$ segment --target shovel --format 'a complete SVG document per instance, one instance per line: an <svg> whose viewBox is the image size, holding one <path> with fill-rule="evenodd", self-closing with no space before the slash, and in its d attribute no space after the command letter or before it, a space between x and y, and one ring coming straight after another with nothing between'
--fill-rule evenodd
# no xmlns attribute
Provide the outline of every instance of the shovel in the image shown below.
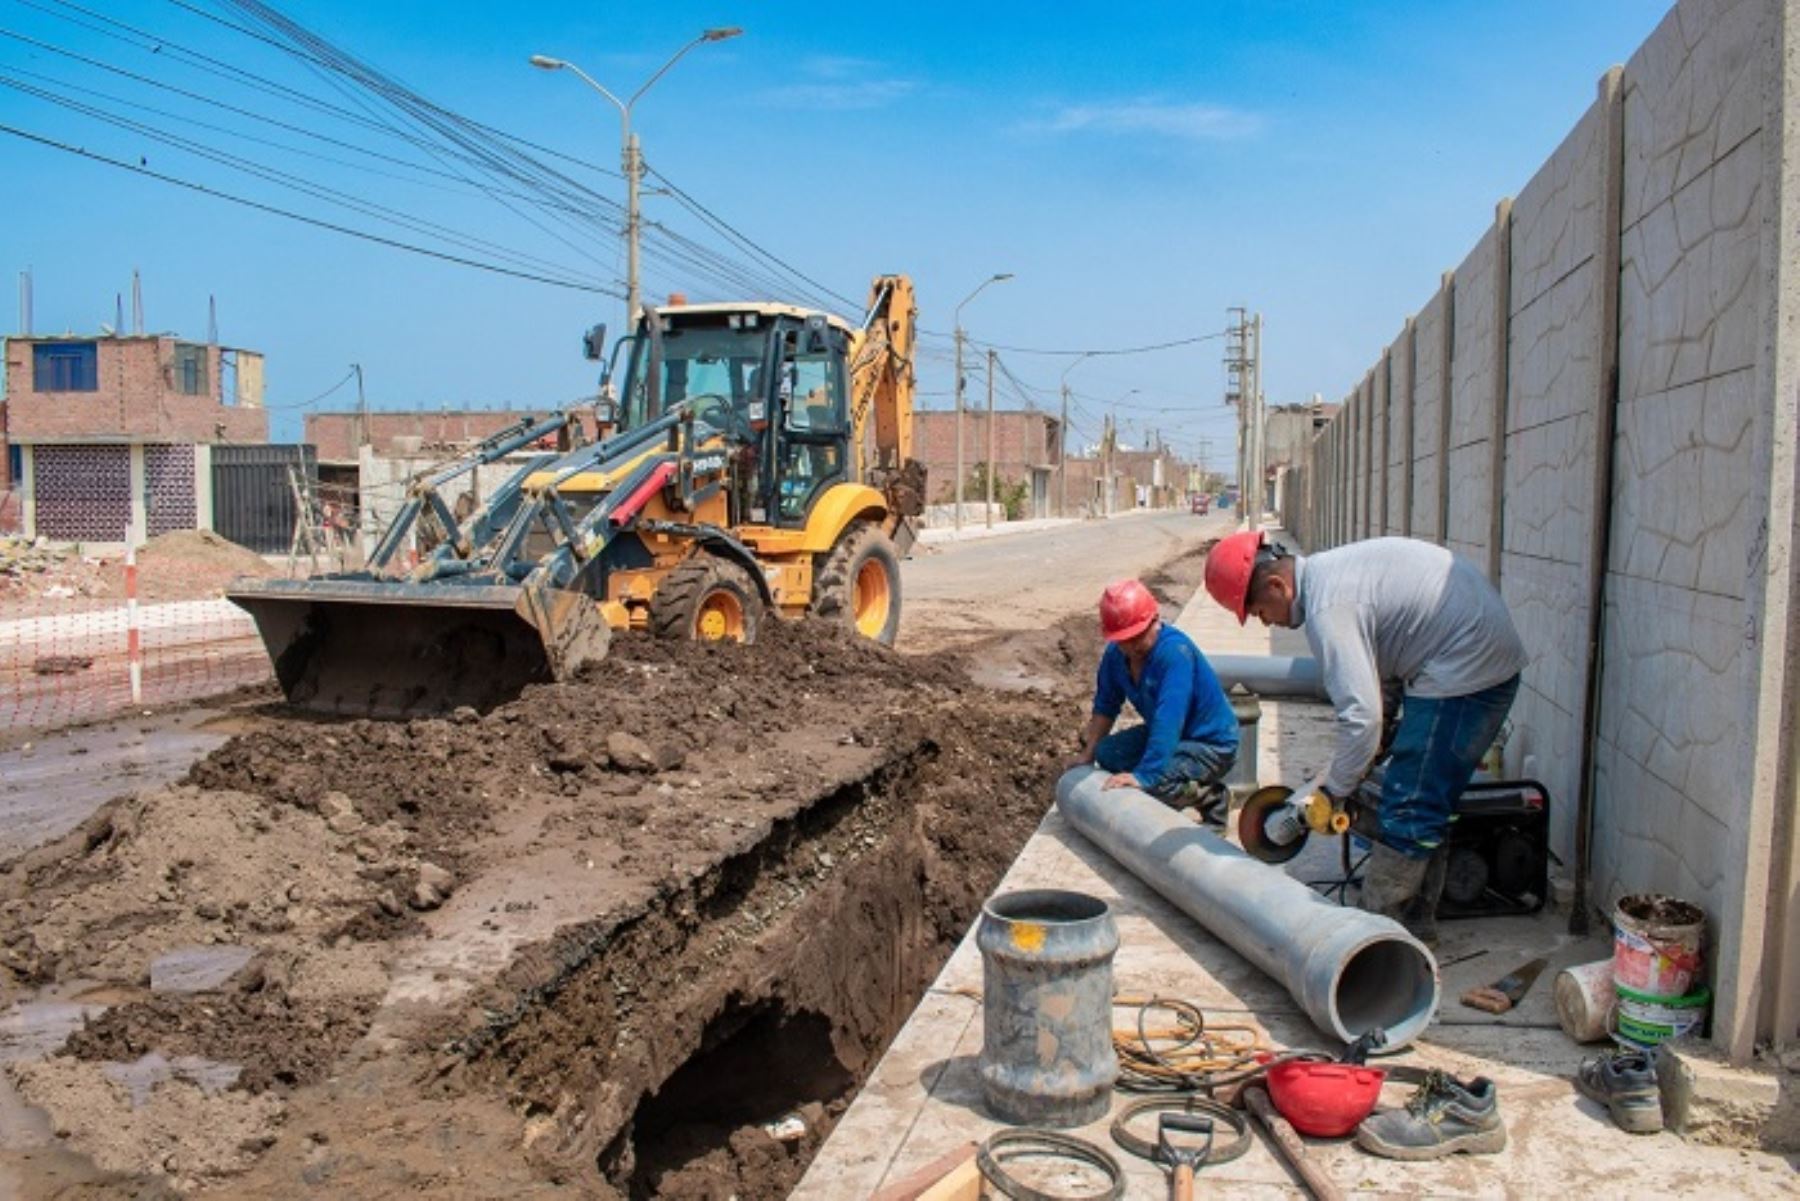
<svg viewBox="0 0 1800 1201"><path fill-rule="evenodd" d="M1170 1168L1170 1198L1174 1201L1193 1201L1195 1173L1209 1158L1212 1148L1214 1128L1212 1118L1180 1113L1163 1113L1159 1119L1156 1161ZM1171 1131L1205 1136L1199 1145L1183 1145L1170 1140Z"/></svg>

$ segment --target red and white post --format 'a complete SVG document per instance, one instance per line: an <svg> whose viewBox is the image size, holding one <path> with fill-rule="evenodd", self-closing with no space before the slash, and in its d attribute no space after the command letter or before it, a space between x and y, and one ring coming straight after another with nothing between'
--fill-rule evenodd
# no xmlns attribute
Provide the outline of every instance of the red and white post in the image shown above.
<svg viewBox="0 0 1800 1201"><path fill-rule="evenodd" d="M130 698L134 706L142 703L142 649L138 591L135 530L128 528L126 536L125 580L127 620L127 646Z"/></svg>

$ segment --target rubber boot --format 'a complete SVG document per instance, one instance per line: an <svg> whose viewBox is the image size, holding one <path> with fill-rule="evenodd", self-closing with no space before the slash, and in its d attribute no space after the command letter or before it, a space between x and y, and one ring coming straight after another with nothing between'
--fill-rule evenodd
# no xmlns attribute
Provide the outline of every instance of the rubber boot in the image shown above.
<svg viewBox="0 0 1800 1201"><path fill-rule="evenodd" d="M1438 939L1437 912L1446 883L1449 852L1447 846L1441 844L1426 862L1427 866L1418 893L1401 916L1403 923L1413 935L1428 946L1435 948Z"/></svg>
<svg viewBox="0 0 1800 1201"><path fill-rule="evenodd" d="M1429 863L1429 859L1414 859L1382 843L1376 842L1364 866L1360 904L1364 910L1399 921L1406 915L1411 904L1420 893Z"/></svg>

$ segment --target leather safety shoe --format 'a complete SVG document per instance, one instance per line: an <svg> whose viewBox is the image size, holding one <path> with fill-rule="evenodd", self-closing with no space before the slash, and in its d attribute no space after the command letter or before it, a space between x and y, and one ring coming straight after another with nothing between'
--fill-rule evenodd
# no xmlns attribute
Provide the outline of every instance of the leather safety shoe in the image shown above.
<svg viewBox="0 0 1800 1201"><path fill-rule="evenodd" d="M1364 1120L1357 1129L1355 1142L1363 1149L1386 1158L1409 1161L1431 1160L1459 1152L1477 1154L1496 1153L1506 1146L1506 1132L1500 1118L1496 1085L1480 1076L1466 1085L1443 1072L1432 1071L1403 1108L1377 1113Z"/></svg>
<svg viewBox="0 0 1800 1201"><path fill-rule="evenodd" d="M1641 1051L1623 1051L1603 1054L1585 1059L1579 1067L1576 1083L1581 1093L1607 1108L1615 1124L1624 1131L1634 1133L1658 1133L1665 1127L1654 1062L1649 1053Z"/></svg>

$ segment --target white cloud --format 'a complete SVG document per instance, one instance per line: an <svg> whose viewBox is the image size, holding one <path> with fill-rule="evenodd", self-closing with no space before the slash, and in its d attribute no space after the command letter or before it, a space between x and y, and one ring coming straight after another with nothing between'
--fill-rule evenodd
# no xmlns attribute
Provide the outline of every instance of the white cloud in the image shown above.
<svg viewBox="0 0 1800 1201"><path fill-rule="evenodd" d="M1089 132L1150 135L1160 137L1196 141L1233 140L1252 136L1260 131L1264 122L1258 114L1225 106L1201 103L1174 103L1150 99L1137 99L1113 102L1063 105L1045 118L1028 122L1023 127L1031 132L1061 134Z"/></svg>
<svg viewBox="0 0 1800 1201"><path fill-rule="evenodd" d="M885 107L917 91L920 85L915 80L884 74L882 64L856 57L820 55L805 59L799 65L800 81L764 90L759 94L762 102L776 107L839 110L863 110Z"/></svg>

